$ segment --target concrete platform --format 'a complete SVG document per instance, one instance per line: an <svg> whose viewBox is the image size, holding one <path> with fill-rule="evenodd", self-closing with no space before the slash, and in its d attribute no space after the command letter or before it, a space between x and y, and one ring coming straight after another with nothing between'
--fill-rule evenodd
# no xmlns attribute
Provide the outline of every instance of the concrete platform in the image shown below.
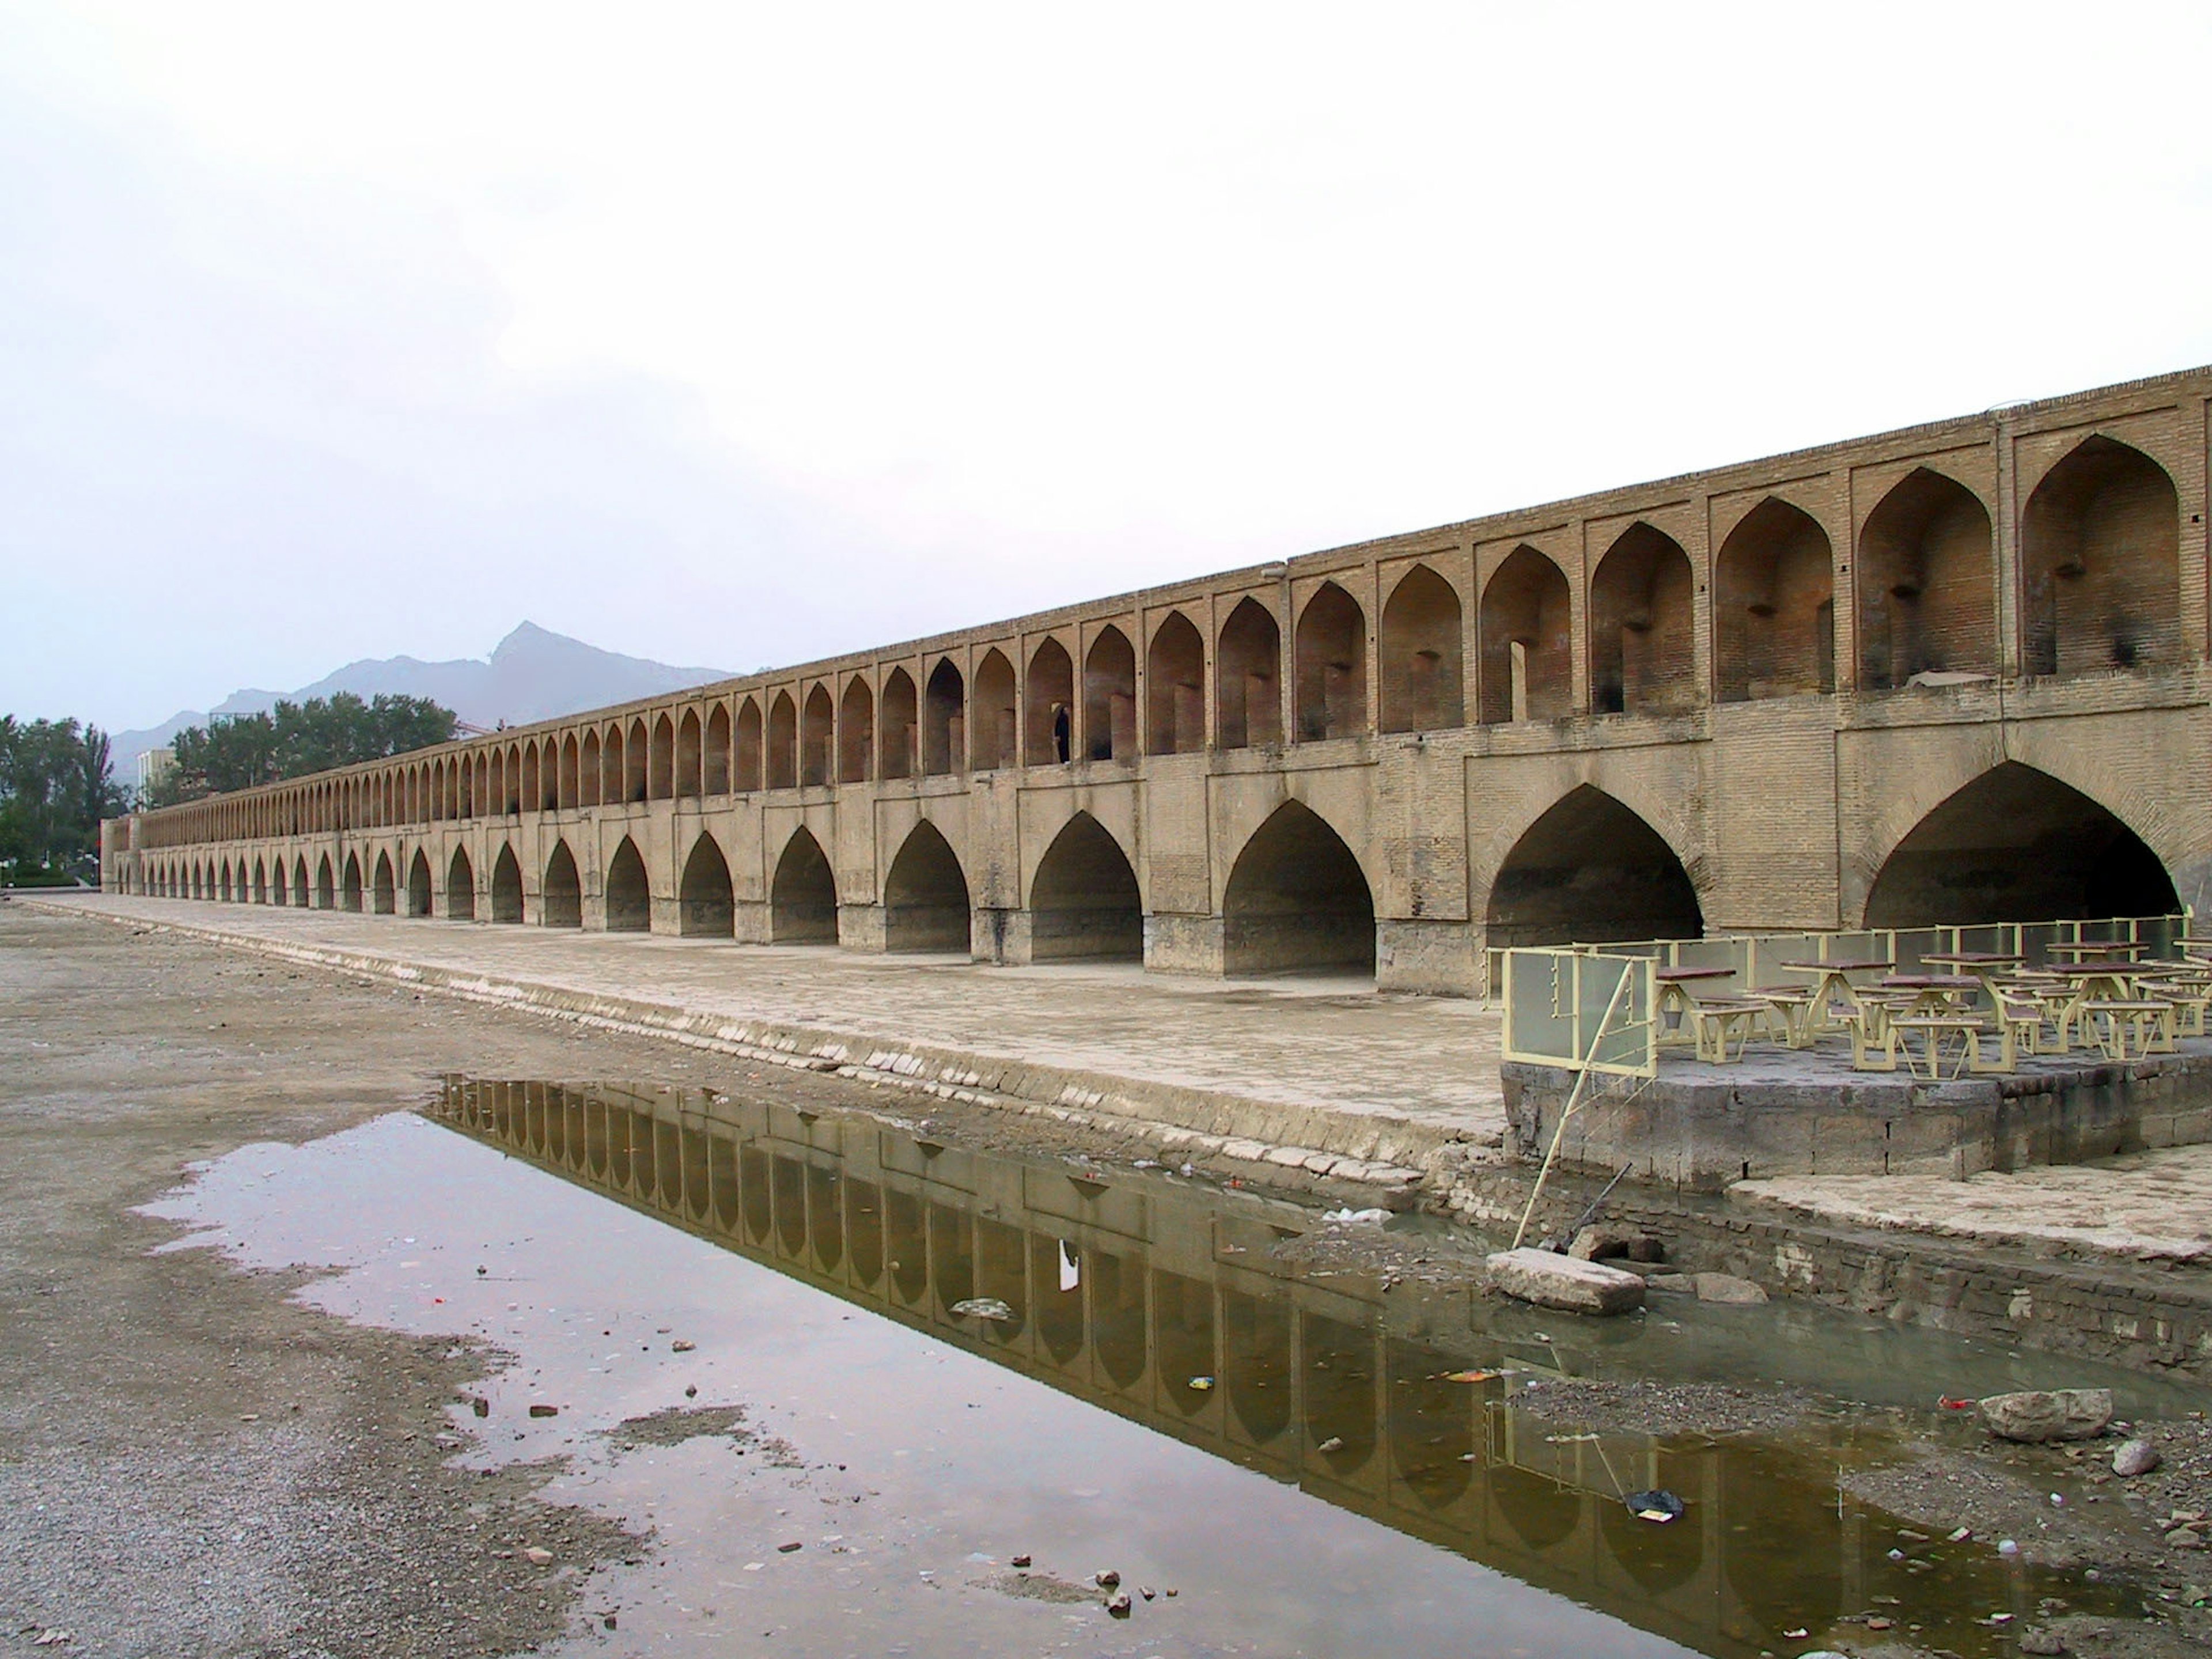
<svg viewBox="0 0 2212 1659"><path fill-rule="evenodd" d="M1400 1185L1453 1142L1496 1148L1505 1129L1496 1013L1468 1000L1380 994L1353 980L1188 980L1113 964L1002 969L954 957L860 955L829 947L758 946L641 933L596 933L84 893L11 901L113 923L170 928L295 962L396 979L447 993L620 1029L645 1030L811 1070L835 1070L968 1098L1000 1097L1046 1109L1171 1126L1242 1158L1297 1164L1319 1175Z"/></svg>

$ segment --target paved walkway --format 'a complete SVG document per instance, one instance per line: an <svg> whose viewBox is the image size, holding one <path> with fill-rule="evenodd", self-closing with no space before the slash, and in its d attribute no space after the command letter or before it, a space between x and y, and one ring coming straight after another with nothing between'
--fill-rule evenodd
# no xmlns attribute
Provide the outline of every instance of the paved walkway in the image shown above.
<svg viewBox="0 0 2212 1659"><path fill-rule="evenodd" d="M611 934L178 900L86 895L38 902L210 933L246 946L305 952L371 971L432 969L447 987L501 997L511 988L531 988L541 1006L573 1008L578 999L622 1000L805 1037L842 1040L854 1050L927 1051L930 1064L986 1070L981 1086L1035 1097L1042 1081L1062 1100L1105 1091L1107 1110L1377 1159L1416 1162L1422 1146L1455 1139L1495 1146L1504 1128L1497 1012L1469 1001L1378 994L1357 981L1319 979L1217 981L1154 975L1122 964L1005 969L944 956L876 956L822 947L764 947L643 934ZM992 1060L1021 1068L1019 1079L988 1076Z"/></svg>

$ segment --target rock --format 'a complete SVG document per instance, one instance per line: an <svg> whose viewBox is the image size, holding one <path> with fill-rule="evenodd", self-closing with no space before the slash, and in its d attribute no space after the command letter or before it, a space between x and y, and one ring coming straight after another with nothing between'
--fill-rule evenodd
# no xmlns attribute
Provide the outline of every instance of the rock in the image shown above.
<svg viewBox="0 0 2212 1659"><path fill-rule="evenodd" d="M799 1551L803 1547L802 1541L793 1540L781 1543L776 1547L778 1553L786 1554Z"/></svg>
<svg viewBox="0 0 2212 1659"><path fill-rule="evenodd" d="M1108 1569L1094 1574L1094 1582L1101 1588L1111 1589L1121 1584L1121 1576L1116 1570Z"/></svg>
<svg viewBox="0 0 2212 1659"><path fill-rule="evenodd" d="M489 1401L482 1397L471 1397L470 1402L474 1415L479 1418L488 1418L490 1408Z"/></svg>
<svg viewBox="0 0 2212 1659"><path fill-rule="evenodd" d="M671 1345L672 1352L680 1353L694 1351L696 1344L692 1340L678 1338L673 1340Z"/></svg>
<svg viewBox="0 0 2212 1659"><path fill-rule="evenodd" d="M1655 1291L1694 1294L1696 1288L1695 1276L1676 1273L1663 1273L1650 1275L1647 1280L1647 1287Z"/></svg>
<svg viewBox="0 0 2212 1659"><path fill-rule="evenodd" d="M1127 1619L1131 1616L1133 1606L1132 1599L1127 1592L1118 1590L1104 1603L1110 1616L1119 1619Z"/></svg>
<svg viewBox="0 0 2212 1659"><path fill-rule="evenodd" d="M1024 1553L1013 1556L1011 1559L1011 1565L1017 1569L1026 1569L1031 1565L1033 1559L1030 1554Z"/></svg>
<svg viewBox="0 0 2212 1659"><path fill-rule="evenodd" d="M1642 1276L1593 1261L1583 1261L1526 1247L1489 1255L1486 1264L1495 1286L1504 1295L1542 1307L1589 1315L1610 1316L1642 1306L1646 1285Z"/></svg>
<svg viewBox="0 0 2212 1659"><path fill-rule="evenodd" d="M1696 1294L1701 1302L1735 1305L1759 1305L1770 1301L1766 1292L1753 1282L1737 1276L1716 1273L1701 1273L1694 1275Z"/></svg>
<svg viewBox="0 0 2212 1659"><path fill-rule="evenodd" d="M2153 1471L2159 1468L2163 1459L2159 1450L2149 1440L2133 1438L2124 1442L2113 1451L2112 1461L2113 1474L2126 1478L2136 1477Z"/></svg>
<svg viewBox="0 0 2212 1659"><path fill-rule="evenodd" d="M2164 1541L2171 1548L2193 1550L2203 1548L2203 1540L2201 1534L2191 1527L2184 1525L2174 1528L2165 1534Z"/></svg>
<svg viewBox="0 0 2212 1659"><path fill-rule="evenodd" d="M1319 1454L1326 1455L1342 1449L1344 1443L1340 1437L1333 1436L1320 1443L1316 1449Z"/></svg>
<svg viewBox="0 0 2212 1659"><path fill-rule="evenodd" d="M2057 1632L2045 1628L2032 1627L2021 1632L2018 1640L2018 1650L2021 1654L2029 1656L2063 1656L2068 1650L2063 1637Z"/></svg>
<svg viewBox="0 0 2212 1659"><path fill-rule="evenodd" d="M557 1416L559 1408L555 1405L544 1403L533 1403L528 1407L528 1416L533 1419L550 1419Z"/></svg>
<svg viewBox="0 0 2212 1659"><path fill-rule="evenodd" d="M1620 1226L1594 1225L1583 1228L1576 1236L1567 1253L1575 1260L1591 1261L1624 1258L1641 1264L1664 1261L1664 1247L1657 1237L1639 1229Z"/></svg>
<svg viewBox="0 0 2212 1659"><path fill-rule="evenodd" d="M1991 1432L2002 1438L2024 1443L2087 1439L2100 1434L2113 1418L2112 1394L2106 1389L2021 1391L1984 1397L1978 1402L1980 1413Z"/></svg>
<svg viewBox="0 0 2212 1659"><path fill-rule="evenodd" d="M533 1565L540 1566L550 1565L554 1559L552 1552L542 1547L526 1547L522 1553L525 1559Z"/></svg>

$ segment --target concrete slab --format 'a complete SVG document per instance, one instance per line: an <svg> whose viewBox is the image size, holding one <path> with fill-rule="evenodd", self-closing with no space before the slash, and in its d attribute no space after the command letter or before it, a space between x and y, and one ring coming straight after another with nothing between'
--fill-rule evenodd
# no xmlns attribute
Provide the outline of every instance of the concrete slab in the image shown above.
<svg viewBox="0 0 2212 1659"><path fill-rule="evenodd" d="M1646 1288L1643 1276L1599 1263L1526 1247L1489 1255L1486 1262L1496 1288L1509 1297L1539 1306L1584 1315L1607 1316L1630 1311L1643 1305Z"/></svg>

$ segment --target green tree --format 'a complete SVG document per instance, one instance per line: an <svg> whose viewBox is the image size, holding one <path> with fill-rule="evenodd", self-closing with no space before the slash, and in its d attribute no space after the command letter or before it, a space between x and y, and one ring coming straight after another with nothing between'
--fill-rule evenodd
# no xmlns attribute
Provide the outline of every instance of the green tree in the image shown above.
<svg viewBox="0 0 2212 1659"><path fill-rule="evenodd" d="M129 810L131 794L109 777L109 739L100 730L71 719L22 722L11 716L0 716L0 876L12 885L96 873L100 821Z"/></svg>
<svg viewBox="0 0 2212 1659"><path fill-rule="evenodd" d="M299 703L280 700L270 712L212 719L206 726L181 730L174 741L176 765L151 794L150 805L167 805L398 754L448 741L456 734L455 713L428 699L380 694L368 702L354 693L341 693Z"/></svg>

